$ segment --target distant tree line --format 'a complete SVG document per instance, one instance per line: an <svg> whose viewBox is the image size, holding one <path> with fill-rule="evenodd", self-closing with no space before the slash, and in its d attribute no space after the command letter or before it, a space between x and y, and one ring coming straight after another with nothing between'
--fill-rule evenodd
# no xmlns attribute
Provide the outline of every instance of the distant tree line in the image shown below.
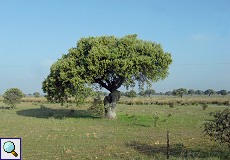
<svg viewBox="0 0 230 160"><path fill-rule="evenodd" d="M177 89L173 89L172 91L162 92L157 93L154 89L151 89L143 90L138 93L134 90L123 92L121 90L121 96L130 97L138 97L136 96L150 97L154 95L161 95L174 96L178 96L182 98L185 95L206 95L210 96L215 94L224 96L230 94L230 91L224 90L222 90L216 91L212 89L208 89L204 91L200 90L188 89L190 90L188 90L184 88L181 88ZM108 94L108 92L99 91L95 91L96 95L105 96L109 95ZM33 94L28 94L28 96L40 97L42 95L38 92L34 92Z"/></svg>
<svg viewBox="0 0 230 160"><path fill-rule="evenodd" d="M224 95L230 94L230 91L224 90L216 91L212 89L208 89L204 91L200 90L196 90L192 89L187 90L186 88L180 88L178 89L173 89L172 91L168 91L164 93L162 92L157 93L154 89L149 89L141 91L138 93L134 90L123 92L121 92L121 96L132 97L140 96L151 97L153 95L161 95L174 96L178 96L182 98L185 95L206 95L210 96L216 94L226 96Z"/></svg>
<svg viewBox="0 0 230 160"><path fill-rule="evenodd" d="M140 96L145 96L149 97L157 93L156 92L156 91L152 89L146 89L148 90L143 90L138 93L135 93L137 92L133 90L124 92L124 94L122 91L121 95L123 96L130 97L135 97L139 95Z"/></svg>
<svg viewBox="0 0 230 160"><path fill-rule="evenodd" d="M226 96L224 95L230 94L230 91L225 90L215 91L212 89L208 89L204 91L200 90L188 89L190 90L188 90L184 88L181 88L177 89L172 90L174 91L169 91L164 94L170 96L170 95L179 96L180 96L182 99L183 95L206 95L210 96L216 94Z"/></svg>

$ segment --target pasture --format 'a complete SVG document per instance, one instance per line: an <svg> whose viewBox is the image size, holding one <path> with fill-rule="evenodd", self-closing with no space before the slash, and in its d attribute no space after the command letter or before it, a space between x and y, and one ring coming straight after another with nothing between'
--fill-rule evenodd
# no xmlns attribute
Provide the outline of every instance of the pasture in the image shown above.
<svg viewBox="0 0 230 160"><path fill-rule="evenodd" d="M22 154L23 160L41 160L86 159L166 159L166 132L169 131L170 145L170 159L230 159L230 154L226 145L221 145L217 142L210 141L209 137L204 136L202 132L202 125L206 120L210 119L209 113L213 111L229 108L229 105L211 103L211 97L203 98L202 102L206 100L208 105L207 109L203 110L201 104L192 102L188 97L181 99L175 98L159 97L151 101L152 98L142 98L143 104L129 103L134 100L123 98L117 106L118 119L114 120L102 119L90 114L87 110L91 104L87 103L79 107L75 107L72 103L68 107L48 103L42 98L31 100L26 99L14 109L4 109L5 105L1 100L0 105L0 137L21 137L23 149ZM219 100L229 104L229 97L215 97L213 101ZM168 102L176 102L170 109ZM144 105L147 100L152 102ZM186 101L191 103L182 103ZM89 98L88 102L92 101ZM156 102L163 102L158 104Z"/></svg>

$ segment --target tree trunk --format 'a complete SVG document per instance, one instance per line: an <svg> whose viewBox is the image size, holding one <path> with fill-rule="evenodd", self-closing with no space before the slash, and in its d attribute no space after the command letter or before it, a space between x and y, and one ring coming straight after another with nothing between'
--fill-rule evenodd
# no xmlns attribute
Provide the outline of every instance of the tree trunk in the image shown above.
<svg viewBox="0 0 230 160"><path fill-rule="evenodd" d="M105 115L105 117L111 119L115 119L116 117L116 104L120 97L120 92L116 90L112 92L109 95L104 98Z"/></svg>
<svg viewBox="0 0 230 160"><path fill-rule="evenodd" d="M110 106L108 107L107 112L105 116L107 117L105 118L111 119L115 119L116 117L116 104L112 102Z"/></svg>

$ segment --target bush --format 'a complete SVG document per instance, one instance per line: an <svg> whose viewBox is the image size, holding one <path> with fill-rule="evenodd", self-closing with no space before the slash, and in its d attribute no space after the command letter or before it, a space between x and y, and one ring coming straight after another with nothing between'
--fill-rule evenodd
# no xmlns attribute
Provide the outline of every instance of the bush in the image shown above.
<svg viewBox="0 0 230 160"><path fill-rule="evenodd" d="M130 101L130 102L125 103L128 105L134 105L134 102Z"/></svg>
<svg viewBox="0 0 230 160"><path fill-rule="evenodd" d="M221 143L226 143L230 150L230 110L228 109L223 110L225 111L218 111L210 113L210 115L214 117L214 120L211 120L205 123L204 124L204 131L205 135L206 135L210 136L211 140L219 141Z"/></svg>
<svg viewBox="0 0 230 160"><path fill-rule="evenodd" d="M196 102L192 102L191 105L198 106L198 103Z"/></svg>
<svg viewBox="0 0 230 160"><path fill-rule="evenodd" d="M87 109L90 111L94 114L98 116L103 117L104 115L104 108L100 95L98 95L94 100L94 101L91 107Z"/></svg>
<svg viewBox="0 0 230 160"><path fill-rule="evenodd" d="M202 104L202 109L205 110L208 108L208 104L207 103L203 103L205 104Z"/></svg>
<svg viewBox="0 0 230 160"><path fill-rule="evenodd" d="M171 108L174 108L175 104L172 100L169 104L170 109Z"/></svg>
<svg viewBox="0 0 230 160"><path fill-rule="evenodd" d="M125 92L125 96L128 97L136 97L137 95L135 91L133 90L129 91L131 92L126 91L128 92Z"/></svg>
<svg viewBox="0 0 230 160"><path fill-rule="evenodd" d="M136 105L143 105L143 102L138 100L137 102L136 100Z"/></svg>
<svg viewBox="0 0 230 160"><path fill-rule="evenodd" d="M46 106L42 104L41 106L40 104L40 109L44 110L48 108Z"/></svg>
<svg viewBox="0 0 230 160"><path fill-rule="evenodd" d="M13 108L15 108L15 106L16 104L21 102L21 100L24 96L24 95L20 89L16 88L11 88L9 89L4 93L3 98L4 98L3 102L8 105L9 105Z"/></svg>
<svg viewBox="0 0 230 160"><path fill-rule="evenodd" d="M39 92L35 92L33 93L34 97L38 98L39 96L40 98L40 93Z"/></svg>
<svg viewBox="0 0 230 160"><path fill-rule="evenodd" d="M226 105L230 105L230 101L224 101L223 104Z"/></svg>

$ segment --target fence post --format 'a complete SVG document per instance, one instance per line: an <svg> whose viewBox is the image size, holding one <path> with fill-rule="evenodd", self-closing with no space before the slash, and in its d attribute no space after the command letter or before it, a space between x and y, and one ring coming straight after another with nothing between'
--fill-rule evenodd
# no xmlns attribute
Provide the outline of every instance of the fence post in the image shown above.
<svg viewBox="0 0 230 160"><path fill-rule="evenodd" d="M167 130L167 149L166 147L167 151L166 155L167 153L167 159L169 159L169 142L170 144L169 135L169 130Z"/></svg>

